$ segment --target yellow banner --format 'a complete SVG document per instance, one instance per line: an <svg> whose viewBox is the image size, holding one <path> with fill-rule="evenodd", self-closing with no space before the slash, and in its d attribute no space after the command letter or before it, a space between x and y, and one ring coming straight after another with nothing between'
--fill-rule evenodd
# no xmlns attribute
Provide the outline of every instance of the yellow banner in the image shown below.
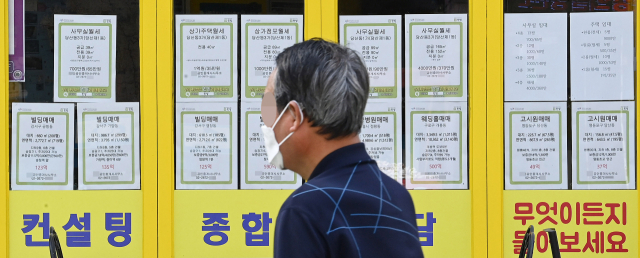
<svg viewBox="0 0 640 258"><path fill-rule="evenodd" d="M504 257L516 257L522 242L527 226L533 225L536 233L534 254L539 258L552 257L548 236L542 229L555 228L557 232L559 246L563 258L572 258L607 257L615 258L638 257L638 200L636 191L624 190L616 190L610 191L596 190L548 191L544 190L526 191L513 190L504 192L504 231L503 235Z"/></svg>
<svg viewBox="0 0 640 258"><path fill-rule="evenodd" d="M418 219L417 222L419 228L420 240L423 246L425 257L454 258L467 257L471 257L471 222L472 218L471 209L471 191L467 190L410 190L416 209L417 217L421 214L425 214L425 219ZM426 230L430 223L433 229L433 234L426 234ZM427 213L431 213L435 221L428 222ZM426 235L434 237L430 240Z"/></svg>
<svg viewBox="0 0 640 258"><path fill-rule="evenodd" d="M174 192L174 245L175 257L273 257L273 240L276 218L281 205L292 192L291 190L180 190ZM416 206L416 216L424 252L428 257L471 257L471 200L470 191L410 190Z"/></svg>
<svg viewBox="0 0 640 258"><path fill-rule="evenodd" d="M11 191L10 196L9 233L10 245L9 256L18 258L29 257L49 257L48 239L49 235L49 226L54 227L59 238L64 257L142 257L142 191L112 190L114 191Z"/></svg>

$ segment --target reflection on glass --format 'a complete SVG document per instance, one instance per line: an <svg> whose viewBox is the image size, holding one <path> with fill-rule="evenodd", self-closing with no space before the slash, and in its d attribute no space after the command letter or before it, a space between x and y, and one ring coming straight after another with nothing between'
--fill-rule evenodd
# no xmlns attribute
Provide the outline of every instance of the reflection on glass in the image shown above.
<svg viewBox="0 0 640 258"><path fill-rule="evenodd" d="M575 0L571 1L545 0L505 0L504 5L505 13L538 13L561 12L601 12L624 11L629 11L633 10L633 0L618 0L614 1L598 0Z"/></svg>
<svg viewBox="0 0 640 258"><path fill-rule="evenodd" d="M174 0L174 13L177 14L257 14L304 14L304 0L240 0L242 1L234 0Z"/></svg>
<svg viewBox="0 0 640 258"><path fill-rule="evenodd" d="M366 0L338 0L339 15L389 15L396 14L400 15L405 14L435 14L458 13L468 13L468 0L433 0L429 1L413 0Z"/></svg>
<svg viewBox="0 0 640 258"><path fill-rule="evenodd" d="M26 80L23 86L23 94L24 102L53 102L53 77L54 67L53 63L54 33L54 14L103 15L117 15L118 21L116 51L116 102L139 102L140 61L139 48L139 0L129 1L57 1L47 0L43 1L25 0L25 13L26 75Z"/></svg>

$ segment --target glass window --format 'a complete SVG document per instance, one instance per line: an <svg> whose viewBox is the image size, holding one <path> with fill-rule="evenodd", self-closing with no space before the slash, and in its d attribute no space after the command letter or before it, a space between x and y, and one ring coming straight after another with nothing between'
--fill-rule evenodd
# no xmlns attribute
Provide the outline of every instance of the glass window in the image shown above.
<svg viewBox="0 0 640 258"><path fill-rule="evenodd" d="M291 171L282 171L270 165L266 159L261 129L260 103L267 80L275 65L275 57L285 48L303 40L303 24L304 0L256 1L229 1L193 0L189 1L175 1L176 85L175 121L176 143L176 189L296 189L303 180Z"/></svg>
<svg viewBox="0 0 640 258"><path fill-rule="evenodd" d="M79 189L140 189L139 131L140 71L139 30L139 1L48 1L24 0L24 61L25 69L23 81L11 82L10 87L12 121L11 174L12 190ZM19 51L20 43L11 46ZM20 28L16 26L16 33L21 35Z"/></svg>
<svg viewBox="0 0 640 258"><path fill-rule="evenodd" d="M534 1L506 0L505 4L504 25L504 67L505 189L636 189L635 146L635 35L633 5L627 1Z"/></svg>
<svg viewBox="0 0 640 258"><path fill-rule="evenodd" d="M390 176L403 184L409 189L468 189L468 63L468 1L419 1L405 0L395 1L377 0L373 1L341 0L339 4L339 33L340 43L359 52L368 67L371 84L369 102L365 115L365 123L360 136L365 143L369 154L378 161L380 168ZM380 117L393 121L394 126L385 127L386 123L376 123ZM379 135L393 135L387 139L379 139Z"/></svg>

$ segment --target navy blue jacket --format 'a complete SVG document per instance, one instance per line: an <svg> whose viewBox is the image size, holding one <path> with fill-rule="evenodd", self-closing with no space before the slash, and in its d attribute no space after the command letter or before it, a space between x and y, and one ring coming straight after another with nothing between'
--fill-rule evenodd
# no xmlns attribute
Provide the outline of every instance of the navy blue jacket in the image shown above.
<svg viewBox="0 0 640 258"><path fill-rule="evenodd" d="M376 162L367 154L363 142L338 149L324 158L317 166L306 183L294 192L282 205L276 222L274 258L292 258L333 257L356 258L387 258L394 257L405 258L424 257L419 241L415 211L411 196L404 187L380 171Z"/></svg>

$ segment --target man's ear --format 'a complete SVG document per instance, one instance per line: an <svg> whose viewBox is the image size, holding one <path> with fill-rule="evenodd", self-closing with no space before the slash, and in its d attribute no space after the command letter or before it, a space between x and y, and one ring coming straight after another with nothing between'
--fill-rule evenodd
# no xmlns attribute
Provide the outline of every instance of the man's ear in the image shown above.
<svg viewBox="0 0 640 258"><path fill-rule="evenodd" d="M290 128L290 132L295 132L302 125L304 117L302 111L302 110L299 105L296 101L291 101L289 104L289 109L291 114L293 118L293 123L292 123Z"/></svg>

